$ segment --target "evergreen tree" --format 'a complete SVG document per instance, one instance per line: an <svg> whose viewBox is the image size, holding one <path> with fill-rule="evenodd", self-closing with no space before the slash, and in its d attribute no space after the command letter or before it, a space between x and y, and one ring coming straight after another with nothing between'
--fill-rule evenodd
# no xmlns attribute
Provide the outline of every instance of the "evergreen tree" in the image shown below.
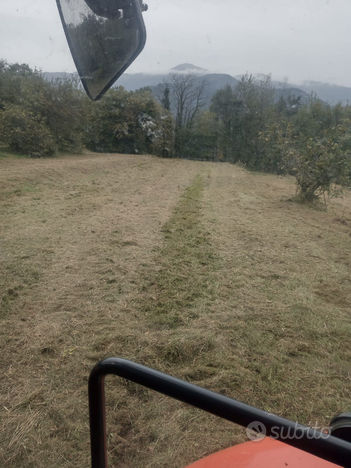
<svg viewBox="0 0 351 468"><path fill-rule="evenodd" d="M170 89L169 85L166 85L166 87L164 89L163 97L161 102L164 109L170 111L171 104L170 99Z"/></svg>

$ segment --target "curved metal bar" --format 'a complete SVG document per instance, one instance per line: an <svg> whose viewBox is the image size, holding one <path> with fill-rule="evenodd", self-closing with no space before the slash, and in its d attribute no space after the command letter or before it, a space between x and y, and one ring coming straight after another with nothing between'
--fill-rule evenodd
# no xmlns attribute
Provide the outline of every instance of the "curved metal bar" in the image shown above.
<svg viewBox="0 0 351 468"><path fill-rule="evenodd" d="M114 358L110 358L102 361L95 366L91 373L89 381L89 398L92 468L107 468L104 380L106 375L112 374L134 382L148 388L242 426L246 427L253 422L259 422L266 427L267 435L325 460L347 468L351 467L351 444L335 437L330 436L326 439L326 435L288 420L255 408L162 373L126 360ZM291 434L299 427L299 438L285 438L283 434Z"/></svg>

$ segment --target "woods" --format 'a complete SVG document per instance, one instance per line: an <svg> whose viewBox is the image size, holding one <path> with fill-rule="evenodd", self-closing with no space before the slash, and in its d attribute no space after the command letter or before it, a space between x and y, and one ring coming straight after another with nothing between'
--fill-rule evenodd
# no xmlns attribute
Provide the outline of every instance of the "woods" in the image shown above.
<svg viewBox="0 0 351 468"><path fill-rule="evenodd" d="M208 83L198 75L175 73L165 82L154 88L144 88L132 92L120 87L112 89L101 101L93 103L85 95L77 79L61 79L49 82L37 71L24 64L10 64L0 61L0 139L14 151L32 157L53 156L57 151L82 152L84 148L99 152L116 152L130 154L154 154L159 156L239 163L249 170L291 175L296 178L299 199L310 201L322 194L337 195L350 183L351 166L350 161L351 136L350 131L351 105L332 105L325 103L312 93L307 99L287 88L273 86L270 77L256 79L248 75L243 76L234 88L228 85L211 96L208 92Z"/></svg>

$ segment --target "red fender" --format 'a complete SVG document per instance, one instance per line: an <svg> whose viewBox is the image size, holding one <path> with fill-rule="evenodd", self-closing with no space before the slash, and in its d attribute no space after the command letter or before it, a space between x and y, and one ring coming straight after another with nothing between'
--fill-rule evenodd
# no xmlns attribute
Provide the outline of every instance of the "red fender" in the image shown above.
<svg viewBox="0 0 351 468"><path fill-rule="evenodd" d="M268 438L262 440L244 443L214 454L190 465L186 468L337 468L337 465L326 461L278 441Z"/></svg>

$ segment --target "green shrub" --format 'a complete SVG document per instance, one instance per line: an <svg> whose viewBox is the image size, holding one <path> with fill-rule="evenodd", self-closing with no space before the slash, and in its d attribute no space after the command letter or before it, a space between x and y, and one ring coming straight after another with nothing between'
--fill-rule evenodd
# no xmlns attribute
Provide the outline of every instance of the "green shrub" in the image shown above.
<svg viewBox="0 0 351 468"><path fill-rule="evenodd" d="M72 79L58 79L52 82L48 82L41 76L35 76L23 81L21 90L22 96L21 106L36 115L41 117L55 142L57 149L75 153L81 153L83 149L84 129L86 125L87 117L84 107L85 100L81 90L79 90L77 83Z"/></svg>
<svg viewBox="0 0 351 468"><path fill-rule="evenodd" d="M90 104L90 120L87 135L87 146L94 151L103 152L140 153L162 154L163 149L171 148L173 133L171 114L160 107L149 90L144 89L130 93L121 87L108 92L102 101Z"/></svg>
<svg viewBox="0 0 351 468"><path fill-rule="evenodd" d="M55 142L50 132L46 127L45 122L42 118L19 106L14 106L0 113L0 139L9 145L14 151L33 157L41 157L50 156L54 154L56 150Z"/></svg>
<svg viewBox="0 0 351 468"><path fill-rule="evenodd" d="M284 153L283 162L285 171L294 176L297 182L298 196L302 201L312 201L321 195L328 194L328 196L333 197L340 195L343 188L350 185L350 179L351 161L349 153L343 144L347 131L345 126L339 125L325 130L319 135L314 137L310 137L300 134L291 135L289 129L286 133L283 143L284 147Z"/></svg>

